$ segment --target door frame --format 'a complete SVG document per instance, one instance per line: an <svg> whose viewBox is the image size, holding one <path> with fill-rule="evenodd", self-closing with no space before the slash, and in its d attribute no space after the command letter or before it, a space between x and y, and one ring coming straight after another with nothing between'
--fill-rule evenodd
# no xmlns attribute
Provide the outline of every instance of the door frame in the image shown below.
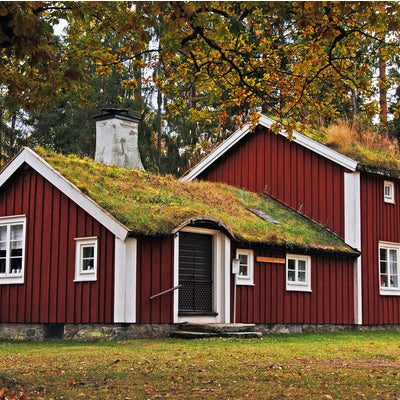
<svg viewBox="0 0 400 400"><path fill-rule="evenodd" d="M174 323L191 322L230 323L230 289L231 271L230 264L231 252L230 239L224 234L218 230L192 227L185 227L180 231L185 232L211 235L213 238L213 310L218 315L214 316L205 315L187 316L179 316L179 289L174 291ZM179 285L179 232L175 234L174 243L174 286Z"/></svg>

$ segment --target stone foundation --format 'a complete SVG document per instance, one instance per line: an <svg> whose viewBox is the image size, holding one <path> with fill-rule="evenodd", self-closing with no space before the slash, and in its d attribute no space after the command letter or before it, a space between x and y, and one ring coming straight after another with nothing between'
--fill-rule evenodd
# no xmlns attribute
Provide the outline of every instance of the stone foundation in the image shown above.
<svg viewBox="0 0 400 400"><path fill-rule="evenodd" d="M111 340L125 340L143 338L153 338L168 337L173 330L176 329L174 324L14 324L0 323L0 339L13 340L29 340L33 341L42 340L60 340L83 341L93 341L100 340L104 341Z"/></svg>
<svg viewBox="0 0 400 400"><path fill-rule="evenodd" d="M323 324L257 324L253 330L261 332L264 334L280 334L303 333L332 332L351 331L400 331L400 325L345 325Z"/></svg>
<svg viewBox="0 0 400 400"><path fill-rule="evenodd" d="M126 340L144 338L158 338L167 337L177 328L177 324L18 324L0 323L0 339L7 340L26 340L30 341L49 340L92 341ZM345 325L311 324L258 324L252 330L259 332L265 335L274 334L306 333L352 331L400 331L400 325Z"/></svg>

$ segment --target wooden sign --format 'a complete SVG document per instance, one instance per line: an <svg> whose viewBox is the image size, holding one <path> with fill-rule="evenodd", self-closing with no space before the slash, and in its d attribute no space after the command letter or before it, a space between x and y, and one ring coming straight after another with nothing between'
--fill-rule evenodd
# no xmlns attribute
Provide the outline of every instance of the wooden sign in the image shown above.
<svg viewBox="0 0 400 400"><path fill-rule="evenodd" d="M263 257L257 257L256 260L258 262L273 263L284 264L286 263L286 259L279 258Z"/></svg>

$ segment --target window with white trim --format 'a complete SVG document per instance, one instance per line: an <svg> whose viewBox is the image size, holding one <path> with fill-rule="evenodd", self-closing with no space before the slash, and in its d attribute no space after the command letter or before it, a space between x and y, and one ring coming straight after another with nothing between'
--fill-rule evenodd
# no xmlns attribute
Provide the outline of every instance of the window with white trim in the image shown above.
<svg viewBox="0 0 400 400"><path fill-rule="evenodd" d="M394 182L388 181L384 181L384 201L387 203L395 203L394 192Z"/></svg>
<svg viewBox="0 0 400 400"><path fill-rule="evenodd" d="M25 234L26 216L14 216L12 217L0 217L0 284L24 283L24 278L25 245Z"/></svg>
<svg viewBox="0 0 400 400"><path fill-rule="evenodd" d="M381 242L379 245L379 271L380 293L382 295L400 295L399 266L399 258L400 244L395 243Z"/></svg>
<svg viewBox="0 0 400 400"><path fill-rule="evenodd" d="M247 249L237 249L236 254L236 258L239 259L239 272L237 276L237 285L254 285L254 254L253 250Z"/></svg>
<svg viewBox="0 0 400 400"><path fill-rule="evenodd" d="M89 238L76 238L76 248L75 271L75 281L97 281L97 237L91 237Z"/></svg>
<svg viewBox="0 0 400 400"><path fill-rule="evenodd" d="M293 255L287 254L286 261L286 290L291 291L311 291L311 256Z"/></svg>

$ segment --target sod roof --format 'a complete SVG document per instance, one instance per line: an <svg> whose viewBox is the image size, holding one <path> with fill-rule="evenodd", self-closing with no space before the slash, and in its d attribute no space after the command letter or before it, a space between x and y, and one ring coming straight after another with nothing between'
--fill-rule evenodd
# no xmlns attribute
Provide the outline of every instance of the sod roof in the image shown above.
<svg viewBox="0 0 400 400"><path fill-rule="evenodd" d="M206 217L220 222L237 241L251 245L260 245L300 251L331 253L356 256L357 252L324 227L306 218L275 200L267 196L249 192L223 184L204 182L182 182L170 176L165 177L124 168L105 166L87 158L83 159L73 155L66 156L42 149L36 149L37 153L64 177L111 215L130 230L133 236L166 236L172 234L189 220L198 217ZM260 210L280 223L266 221L247 209L249 208Z"/></svg>

